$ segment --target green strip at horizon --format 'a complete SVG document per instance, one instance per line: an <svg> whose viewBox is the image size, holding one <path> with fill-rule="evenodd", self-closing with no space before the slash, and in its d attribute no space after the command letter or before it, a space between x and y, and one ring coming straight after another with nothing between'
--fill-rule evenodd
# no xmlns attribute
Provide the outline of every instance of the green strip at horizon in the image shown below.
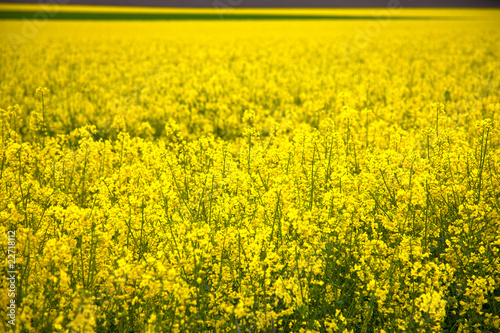
<svg viewBox="0 0 500 333"><path fill-rule="evenodd" d="M383 17L346 15L307 15L285 14L241 14L229 13L221 14L214 11L214 13L124 13L102 12L70 12L48 13L41 11L0 11L0 20L34 19L39 20L147 20L246 20L370 20L379 19L383 20L388 19ZM389 19L392 20L448 20L467 19L463 17L437 17L409 16L396 16Z"/></svg>

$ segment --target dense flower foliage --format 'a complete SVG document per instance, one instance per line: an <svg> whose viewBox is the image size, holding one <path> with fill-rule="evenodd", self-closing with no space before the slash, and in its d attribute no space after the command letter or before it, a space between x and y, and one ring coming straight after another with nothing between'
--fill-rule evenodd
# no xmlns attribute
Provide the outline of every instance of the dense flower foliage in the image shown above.
<svg viewBox="0 0 500 333"><path fill-rule="evenodd" d="M235 332L242 331L315 332L492 332L500 330L500 239L499 30L496 22L466 21L393 21L360 44L353 41L367 21L298 21L266 22L223 21L219 22L79 22L50 22L34 39L14 50L2 36L1 58L0 235L16 229L19 275L17 332ZM0 283L0 314L5 318L7 281Z"/></svg>

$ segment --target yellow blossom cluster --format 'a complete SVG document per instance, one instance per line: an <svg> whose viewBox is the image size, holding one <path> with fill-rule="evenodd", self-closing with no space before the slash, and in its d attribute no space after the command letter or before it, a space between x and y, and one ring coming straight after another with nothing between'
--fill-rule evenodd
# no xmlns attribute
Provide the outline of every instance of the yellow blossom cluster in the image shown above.
<svg viewBox="0 0 500 333"><path fill-rule="evenodd" d="M492 332L500 330L500 73L499 30L496 22L476 21L394 20L362 46L351 42L366 21L284 21L158 22L49 22L36 39L14 51L1 35L0 110L0 235L16 230L17 300L18 310L14 329L3 319L0 330L23 332L306 332ZM0 315L6 319L7 281L0 281ZM1 23L15 31L17 22ZM8 271L6 258L1 272Z"/></svg>

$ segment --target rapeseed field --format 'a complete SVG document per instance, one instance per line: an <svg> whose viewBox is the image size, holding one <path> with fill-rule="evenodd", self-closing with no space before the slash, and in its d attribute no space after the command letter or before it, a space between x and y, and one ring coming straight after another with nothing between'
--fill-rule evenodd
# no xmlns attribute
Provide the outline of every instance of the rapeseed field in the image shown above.
<svg viewBox="0 0 500 333"><path fill-rule="evenodd" d="M4 256L0 296L1 331L23 332L497 332L500 328L500 85L499 12L413 10L403 19L252 20L122 21L44 21L29 28L23 20L0 20L0 231ZM360 15L352 10L341 15Z"/></svg>

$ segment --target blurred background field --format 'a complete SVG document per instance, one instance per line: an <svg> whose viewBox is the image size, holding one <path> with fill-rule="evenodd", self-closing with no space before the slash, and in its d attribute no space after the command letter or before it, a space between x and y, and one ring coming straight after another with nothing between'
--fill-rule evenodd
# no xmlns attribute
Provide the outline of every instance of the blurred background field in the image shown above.
<svg viewBox="0 0 500 333"><path fill-rule="evenodd" d="M483 19L443 20L272 20L255 21L251 20L143 21L46 21L38 28L20 20L0 20L2 44L2 77L3 93L0 99L2 105L20 104L24 119L37 106L32 90L41 84L56 92L48 101L51 111L53 133L67 133L87 123L95 123L100 137L107 138L114 117L124 117L132 134L137 134L134 122L149 123L152 137L160 137L164 132L164 120L173 119L180 122L185 134L193 138L208 131L226 139L241 132L240 118L245 110L254 108L262 119L259 129L268 132L275 123L290 123L311 122L311 109L322 109L322 115L330 114L337 95L348 90L359 108L369 108L381 114L391 113L395 102L403 104L410 115L419 111L421 100L441 101L449 91L450 103L464 103L464 96L452 93L455 82L467 86L467 97L480 92L484 97L495 90L496 50L498 21L487 19L499 13L491 10L428 10L414 9L410 15L428 17L444 12L474 17L478 15ZM423 75L418 94L405 95L401 90L411 89L420 70ZM367 8L337 12L369 14ZM92 7L74 6L80 10ZM116 10L133 10L127 7Z"/></svg>

